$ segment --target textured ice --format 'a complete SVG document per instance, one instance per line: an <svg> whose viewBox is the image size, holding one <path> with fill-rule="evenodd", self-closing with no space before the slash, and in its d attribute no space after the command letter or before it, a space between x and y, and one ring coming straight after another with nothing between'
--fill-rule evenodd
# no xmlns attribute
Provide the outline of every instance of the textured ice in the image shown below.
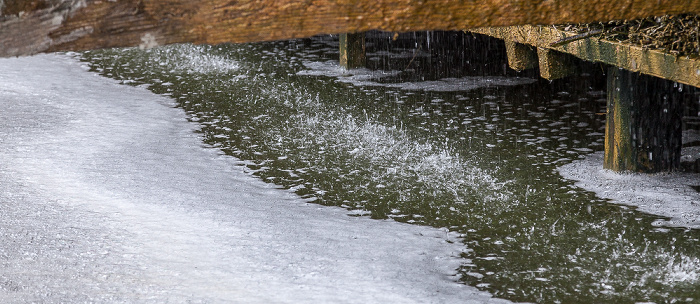
<svg viewBox="0 0 700 304"><path fill-rule="evenodd" d="M689 129L683 132L683 142L685 147L682 148L681 162L697 162L700 158L700 130ZM700 184L700 182L697 183Z"/></svg>
<svg viewBox="0 0 700 304"><path fill-rule="evenodd" d="M381 51L369 52L365 55L370 59L375 58L379 59L383 57L385 58L400 59L430 58L431 57L431 53L418 49L395 49L392 51Z"/></svg>
<svg viewBox="0 0 700 304"><path fill-rule="evenodd" d="M188 122L182 110L174 108L171 100L139 88L125 86L88 72L78 61L63 55L40 56L0 60L0 173L0 303L126 302L131 303L204 303L480 303L503 302L473 288L456 283L453 275L460 261L457 257L463 248L452 235L439 229L347 216L347 210L311 204L286 191L246 175L235 159L203 146L193 124Z"/></svg>
<svg viewBox="0 0 700 304"><path fill-rule="evenodd" d="M390 76L394 76L400 73L397 71L375 71L363 68L349 70L342 67L335 61L308 61L303 64L308 69L297 72L297 75L308 76L318 76L339 77L343 82L363 83L367 82L372 83L371 79L378 79Z"/></svg>
<svg viewBox="0 0 700 304"><path fill-rule="evenodd" d="M378 85L416 91L448 92L453 91L465 91L494 86L513 86L533 83L537 80L529 78L508 77L496 76L466 76L459 78L444 78L439 80L418 82L410 82L390 84L381 84L377 83L373 85Z"/></svg>
<svg viewBox="0 0 700 304"><path fill-rule="evenodd" d="M700 228L700 192L696 191L692 186L700 186L700 174L694 173L683 173L679 172L654 174L617 173L603 169L603 152L598 152L589 155L584 159L562 166L559 170L560 174L565 178L577 181L576 185L587 190L595 192L599 197L610 199L612 202L637 207L639 211L670 218L667 220L655 222L660 225Z"/></svg>
<svg viewBox="0 0 700 304"><path fill-rule="evenodd" d="M534 83L537 80L530 78L495 76L467 76L459 78L444 78L439 80L415 82L387 83L383 83L375 81L385 77L397 75L401 72L396 71L386 72L380 72L363 69L358 69L348 70L341 67L335 62L328 61L324 62L308 62L304 63L307 70L298 71L296 75L320 76L337 77L338 81L352 84L358 86L378 86L402 89L412 91L448 92L457 91L465 91L494 86L514 86Z"/></svg>

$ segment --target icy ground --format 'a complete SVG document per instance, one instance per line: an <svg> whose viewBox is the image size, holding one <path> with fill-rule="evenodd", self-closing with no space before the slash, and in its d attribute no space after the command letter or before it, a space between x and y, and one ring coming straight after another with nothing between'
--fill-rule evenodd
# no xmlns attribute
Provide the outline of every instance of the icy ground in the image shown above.
<svg viewBox="0 0 700 304"><path fill-rule="evenodd" d="M341 67L335 61L329 61L321 62L314 61L310 62L304 62L304 66L309 69L297 72L297 75L337 77L338 81L352 84L356 86L379 86L397 88L405 90L439 92L464 91L493 86L509 86L535 83L537 80L530 78L510 77L500 76L468 76L460 78L445 78L433 81L390 83L385 83L377 82L376 80L387 77L399 75L399 71L382 72L384 71L373 71L366 69L355 69L351 71Z"/></svg>
<svg viewBox="0 0 700 304"><path fill-rule="evenodd" d="M0 59L0 260L0 303L44 302L217 303L503 303L476 289L456 283L453 274L460 261L456 258L464 248L454 236L439 229L347 216L347 210L310 204L290 193L246 175L235 159L203 146L194 126L167 97L157 96L144 89L125 86L87 71L82 64L66 55L44 55L25 58Z"/></svg>
<svg viewBox="0 0 700 304"><path fill-rule="evenodd" d="M600 197L608 199L612 202L636 207L640 211L669 218L668 220L660 220L655 223L661 226L700 228L700 193L692 187L700 186L700 174L678 172L653 174L617 173L603 169L603 152L598 152L589 155L584 159L562 166L559 170L560 174L565 178L577 181L576 185L584 189L594 192Z"/></svg>

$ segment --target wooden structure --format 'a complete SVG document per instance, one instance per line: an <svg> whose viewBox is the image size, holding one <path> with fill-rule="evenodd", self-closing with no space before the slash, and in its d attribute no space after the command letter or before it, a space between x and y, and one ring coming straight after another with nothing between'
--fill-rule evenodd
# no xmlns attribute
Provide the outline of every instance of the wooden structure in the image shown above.
<svg viewBox="0 0 700 304"><path fill-rule="evenodd" d="M569 43L552 46L566 37L571 37L578 34L556 29L550 26L511 26L513 27L485 28L469 30L473 32L488 35L506 41L506 46L518 47L520 51L508 50L509 62L520 61L523 62L511 67L517 70L523 70L522 66L529 67L539 66L542 78L554 79L563 77L571 73L569 59L573 56L587 61L603 63L630 71L644 74L693 86L700 87L700 59L684 56L680 57L658 50L648 50L638 46L599 39L594 37L577 40ZM536 55L549 54L545 56Z"/></svg>
<svg viewBox="0 0 700 304"><path fill-rule="evenodd" d="M682 103L672 86L674 82L700 87L700 58L678 57L659 50L647 50L638 46L603 40L594 37L581 39L565 43L560 42L577 34L556 29L550 26L515 26L510 27L474 29L474 32L505 40L509 64L515 71L538 67L543 78L554 79L565 77L574 72L573 60L577 58L588 61L605 63L610 66L607 73L607 106L604 168L617 171L654 172L674 170L680 166L682 139Z"/></svg>
<svg viewBox="0 0 700 304"><path fill-rule="evenodd" d="M346 33L344 34L340 34L339 39L339 51L340 65L345 68L350 69L355 68L364 67L366 59L365 52L365 33L352 33L350 34Z"/></svg>
<svg viewBox="0 0 700 304"><path fill-rule="evenodd" d="M166 44L186 42L199 43L248 42L307 37L320 34L349 33L341 34L340 55L342 65L348 68L364 66L364 30L378 30L401 32L431 30L461 30L487 26L472 31L505 40L510 66L517 70L539 67L542 77L549 79L561 78L573 73L571 61L576 57L690 85L700 87L700 61L593 38L587 38L564 44L555 43L563 38L575 35L546 26L531 26L525 24L546 24L579 23L648 17L669 14L692 13L700 14L700 1L694 0L549 0L490 0L476 1L440 0L422 1L406 0L97 0L0 0L0 57L27 55L43 52L134 46L148 48ZM639 101L643 87L653 82L628 72L610 69L608 82L610 87L606 139L606 167L616 170L656 171L676 168L680 156L679 131L675 124L677 109L675 103L658 107L655 100ZM662 129L640 133L632 130L644 129L652 125L661 125Z"/></svg>
<svg viewBox="0 0 700 304"><path fill-rule="evenodd" d="M682 141L682 126L681 122L683 114L682 103L670 82L659 78L634 73L615 67L609 67L607 75L608 81L604 168L616 171L655 172L675 170L679 168L681 155Z"/></svg>
<svg viewBox="0 0 700 304"><path fill-rule="evenodd" d="M149 47L166 44L186 42L215 44L225 42L250 42L307 37L318 34L355 33L374 29L397 32L432 30L460 30L478 27L532 24L549 24L591 22L618 19L632 19L657 15L687 13L700 13L700 0L559 0L553 1L531 0L494 0L472 1L444 0L418 1L410 0L161 0L0 0L0 57L27 55L42 52L92 49L110 47L134 46Z"/></svg>

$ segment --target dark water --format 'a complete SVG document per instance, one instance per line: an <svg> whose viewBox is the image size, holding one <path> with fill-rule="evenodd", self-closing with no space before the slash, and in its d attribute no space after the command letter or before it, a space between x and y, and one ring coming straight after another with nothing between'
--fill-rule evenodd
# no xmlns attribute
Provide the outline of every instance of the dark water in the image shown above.
<svg viewBox="0 0 700 304"><path fill-rule="evenodd" d="M532 73L516 73L505 68L503 43L460 33L427 33L405 34L393 42L388 35L373 33L368 40L368 69L348 72L337 67L337 37L250 44L207 46L177 45L148 50L124 49L93 51L82 54L93 70L132 85L147 85L153 92L170 95L200 124L207 143L246 162L247 170L262 179L290 189L321 204L343 206L355 215L442 227L461 233L466 251L460 271L462 282L511 300L550 303L700 302L700 232L677 228L657 228L651 223L658 218L608 203L560 178L555 168L604 147L605 84L602 66L582 64L580 75L552 82L539 79Z"/></svg>

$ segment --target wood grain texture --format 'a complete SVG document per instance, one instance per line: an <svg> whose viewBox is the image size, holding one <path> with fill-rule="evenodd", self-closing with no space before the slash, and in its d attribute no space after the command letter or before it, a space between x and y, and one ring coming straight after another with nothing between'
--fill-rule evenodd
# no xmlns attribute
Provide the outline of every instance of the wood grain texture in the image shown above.
<svg viewBox="0 0 700 304"><path fill-rule="evenodd" d="M488 0L464 0L460 1L442 0L334 0L5 0L0 15L0 56L17 56L49 51L76 50L125 46L150 46L182 42L207 43L268 41L313 36L311 35L366 31L374 29L399 32L426 30L461 30L475 27L600 21L616 19L628 19L667 14L688 13L700 13L700 1L692 0Z"/></svg>
<svg viewBox="0 0 700 304"><path fill-rule="evenodd" d="M529 45L535 47L549 49L568 54L587 61L603 63L625 69L629 71L636 72L693 86L700 87L700 58L693 56L682 56L678 57L661 50L652 50L639 46L591 37L578 40L563 45L551 46L555 42L567 37L575 36L575 33L554 29L549 26L526 26L480 28L469 30L476 33L487 35L507 41Z"/></svg>
<svg viewBox="0 0 700 304"><path fill-rule="evenodd" d="M630 171L651 173L672 171L677 170L680 166L682 143L682 133L683 101L682 94L678 93L672 82L657 78L639 74L615 67L610 67L607 74L608 80L604 168L618 172Z"/></svg>

